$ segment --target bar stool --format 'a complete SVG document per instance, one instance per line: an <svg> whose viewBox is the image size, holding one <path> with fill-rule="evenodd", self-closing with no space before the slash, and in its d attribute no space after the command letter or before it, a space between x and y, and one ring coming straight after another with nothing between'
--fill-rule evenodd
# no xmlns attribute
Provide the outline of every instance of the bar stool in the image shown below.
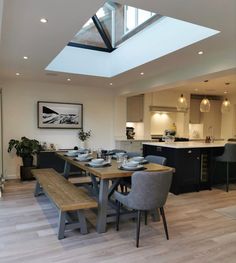
<svg viewBox="0 0 236 263"><path fill-rule="evenodd" d="M226 164L226 192L230 191L229 190L229 163L236 163L236 143L227 143L225 144L224 153L220 156L216 157L215 161L220 162L225 162Z"/></svg>

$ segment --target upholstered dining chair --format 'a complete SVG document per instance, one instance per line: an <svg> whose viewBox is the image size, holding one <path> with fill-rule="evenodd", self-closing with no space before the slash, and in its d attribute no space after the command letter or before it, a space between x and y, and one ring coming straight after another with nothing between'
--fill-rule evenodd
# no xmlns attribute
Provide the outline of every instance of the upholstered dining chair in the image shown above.
<svg viewBox="0 0 236 263"><path fill-rule="evenodd" d="M166 238L169 239L167 225L164 210L164 206L166 202L170 187L172 179L172 171L158 172L152 172L138 171L134 172L131 178L131 191L126 195L116 191L114 194L115 198L118 202L117 214L116 223L116 230L119 231L120 211L120 207L122 203L126 208L137 210L138 214L137 218L136 237L136 247L139 247L140 224L141 218L141 212L145 212L159 208L161 216L163 221Z"/></svg>
<svg viewBox="0 0 236 263"><path fill-rule="evenodd" d="M153 163L159 164L162 165L166 165L167 159L165 157L152 155L147 155L145 158L148 162Z"/></svg>
<svg viewBox="0 0 236 263"><path fill-rule="evenodd" d="M225 162L226 164L226 192L230 191L229 190L229 164L232 163L236 163L236 143L226 143L224 149L224 151L222 155L215 158L215 161L220 162Z"/></svg>
<svg viewBox="0 0 236 263"><path fill-rule="evenodd" d="M138 152L127 152L126 154L128 158L134 158L132 157L142 156L142 154Z"/></svg>

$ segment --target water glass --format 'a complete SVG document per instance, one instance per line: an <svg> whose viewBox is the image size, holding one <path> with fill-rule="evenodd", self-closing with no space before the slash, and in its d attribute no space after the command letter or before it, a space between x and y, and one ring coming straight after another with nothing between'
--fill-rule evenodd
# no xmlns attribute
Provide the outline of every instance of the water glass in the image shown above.
<svg viewBox="0 0 236 263"><path fill-rule="evenodd" d="M112 156L108 155L106 157L106 162L110 164L111 162L111 157Z"/></svg>

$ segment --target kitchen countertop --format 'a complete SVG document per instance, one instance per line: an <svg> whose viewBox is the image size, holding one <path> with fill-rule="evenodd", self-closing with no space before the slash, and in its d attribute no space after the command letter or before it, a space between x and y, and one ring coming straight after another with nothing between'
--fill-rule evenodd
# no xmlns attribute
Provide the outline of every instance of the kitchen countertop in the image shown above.
<svg viewBox="0 0 236 263"><path fill-rule="evenodd" d="M150 142L148 141L153 142L159 141L156 139L116 139L116 141L124 142L122 141L127 142L125 141L133 142L137 142L135 141L139 142L144 142L145 141Z"/></svg>
<svg viewBox="0 0 236 263"><path fill-rule="evenodd" d="M228 142L226 141L218 141L213 143L209 143L193 141L189 141L185 142L174 142L170 143L162 142L143 142L144 145L157 146L163 147L180 149L183 148L205 148L220 147L224 147L224 145Z"/></svg>

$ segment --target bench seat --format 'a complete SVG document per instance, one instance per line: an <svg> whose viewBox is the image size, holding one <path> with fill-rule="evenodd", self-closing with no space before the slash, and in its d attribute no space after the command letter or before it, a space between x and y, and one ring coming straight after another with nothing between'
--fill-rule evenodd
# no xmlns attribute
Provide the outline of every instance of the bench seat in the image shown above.
<svg viewBox="0 0 236 263"><path fill-rule="evenodd" d="M98 206L97 202L84 191L74 185L58 173L53 169L35 169L31 171L33 175L37 181L35 191L35 196L37 196L41 193L41 189L46 194L51 201L55 204L59 211L59 222L58 237L59 239L64 238L64 231L67 229L72 229L80 227L81 233L83 234L87 233L87 227L86 220L83 213L84 209L96 208ZM66 218L68 222L66 224Z"/></svg>

